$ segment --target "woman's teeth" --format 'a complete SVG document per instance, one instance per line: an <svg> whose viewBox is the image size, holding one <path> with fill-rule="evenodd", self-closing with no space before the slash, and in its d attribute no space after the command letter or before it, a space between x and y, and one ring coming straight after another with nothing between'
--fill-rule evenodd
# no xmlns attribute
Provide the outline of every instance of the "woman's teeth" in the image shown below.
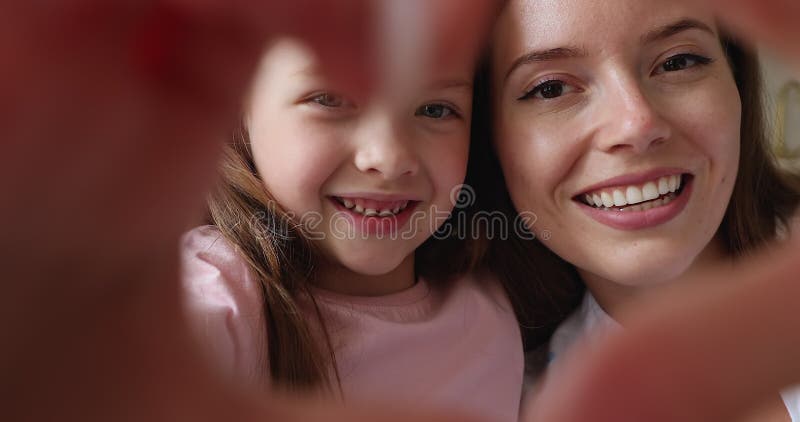
<svg viewBox="0 0 800 422"><path fill-rule="evenodd" d="M620 208L620 211L642 211L667 204L677 196L676 192L682 187L682 175L671 175L657 179L638 186L634 185L600 190L588 193L583 198L586 204L600 209Z"/></svg>
<svg viewBox="0 0 800 422"><path fill-rule="evenodd" d="M396 215L407 208L409 201L398 201L391 203L386 203L381 206L372 201L372 208L364 202L371 202L354 199L337 198L338 201L346 208L356 213L369 217L388 217Z"/></svg>

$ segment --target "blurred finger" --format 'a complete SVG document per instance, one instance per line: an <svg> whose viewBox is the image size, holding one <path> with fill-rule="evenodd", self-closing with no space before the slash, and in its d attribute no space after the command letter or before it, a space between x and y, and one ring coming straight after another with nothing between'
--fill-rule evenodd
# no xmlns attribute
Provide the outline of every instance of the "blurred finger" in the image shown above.
<svg viewBox="0 0 800 422"><path fill-rule="evenodd" d="M800 366L796 358L800 350L800 339L795 334L800 326L796 314L800 288L796 274L800 273L800 240L783 249L747 262L733 270L719 271L706 277L713 282L678 287L669 295L640 308L626 319L626 331L620 335L574 353L558 379L548 380L548 386L531 407L528 420L581 421L730 421L747 414L785 387L800 380Z"/></svg>
<svg viewBox="0 0 800 422"><path fill-rule="evenodd" d="M740 36L751 41L759 41L781 53L798 65L800 65L800 44L796 41L800 39L800 27L797 23L800 18L800 2L792 0L706 0L711 4L715 6L719 14L727 24L737 31Z"/></svg>

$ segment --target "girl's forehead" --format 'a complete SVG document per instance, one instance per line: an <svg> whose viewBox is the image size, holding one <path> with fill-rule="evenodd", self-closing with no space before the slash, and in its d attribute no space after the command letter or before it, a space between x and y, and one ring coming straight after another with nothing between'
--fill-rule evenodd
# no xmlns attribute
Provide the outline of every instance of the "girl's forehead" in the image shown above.
<svg viewBox="0 0 800 422"><path fill-rule="evenodd" d="M311 48L298 40L287 38L274 42L264 51L256 76L265 79L309 81L329 81L327 72L329 63L323 63ZM466 55L455 60L447 60L440 63L429 57L423 59L412 69L415 76L414 87L421 90L439 89L467 84L470 88L477 62L475 55ZM379 67L385 64L379 57L375 65Z"/></svg>

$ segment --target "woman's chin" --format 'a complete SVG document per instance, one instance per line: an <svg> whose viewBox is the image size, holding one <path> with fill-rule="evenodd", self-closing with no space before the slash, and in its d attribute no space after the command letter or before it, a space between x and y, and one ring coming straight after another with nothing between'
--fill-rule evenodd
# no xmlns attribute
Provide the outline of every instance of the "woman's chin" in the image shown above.
<svg viewBox="0 0 800 422"><path fill-rule="evenodd" d="M587 271L579 269L579 273L590 288L595 281L608 282L621 286L633 288L655 286L664 284L674 281L687 272L692 263L692 259L682 256L671 259L660 257L655 259L651 256L645 257L634 256L621 260L606 259L602 265Z"/></svg>

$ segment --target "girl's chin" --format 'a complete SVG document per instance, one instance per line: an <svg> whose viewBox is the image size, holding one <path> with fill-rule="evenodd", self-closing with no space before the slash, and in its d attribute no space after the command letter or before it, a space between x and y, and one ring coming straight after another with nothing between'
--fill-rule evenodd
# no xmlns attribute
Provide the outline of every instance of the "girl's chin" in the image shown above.
<svg viewBox="0 0 800 422"><path fill-rule="evenodd" d="M348 256L339 256L332 259L338 267L352 273L364 276L384 276L398 269L405 260L406 256L393 256L388 250L386 254L375 253L379 251L374 251L367 256L362 256L358 257Z"/></svg>

